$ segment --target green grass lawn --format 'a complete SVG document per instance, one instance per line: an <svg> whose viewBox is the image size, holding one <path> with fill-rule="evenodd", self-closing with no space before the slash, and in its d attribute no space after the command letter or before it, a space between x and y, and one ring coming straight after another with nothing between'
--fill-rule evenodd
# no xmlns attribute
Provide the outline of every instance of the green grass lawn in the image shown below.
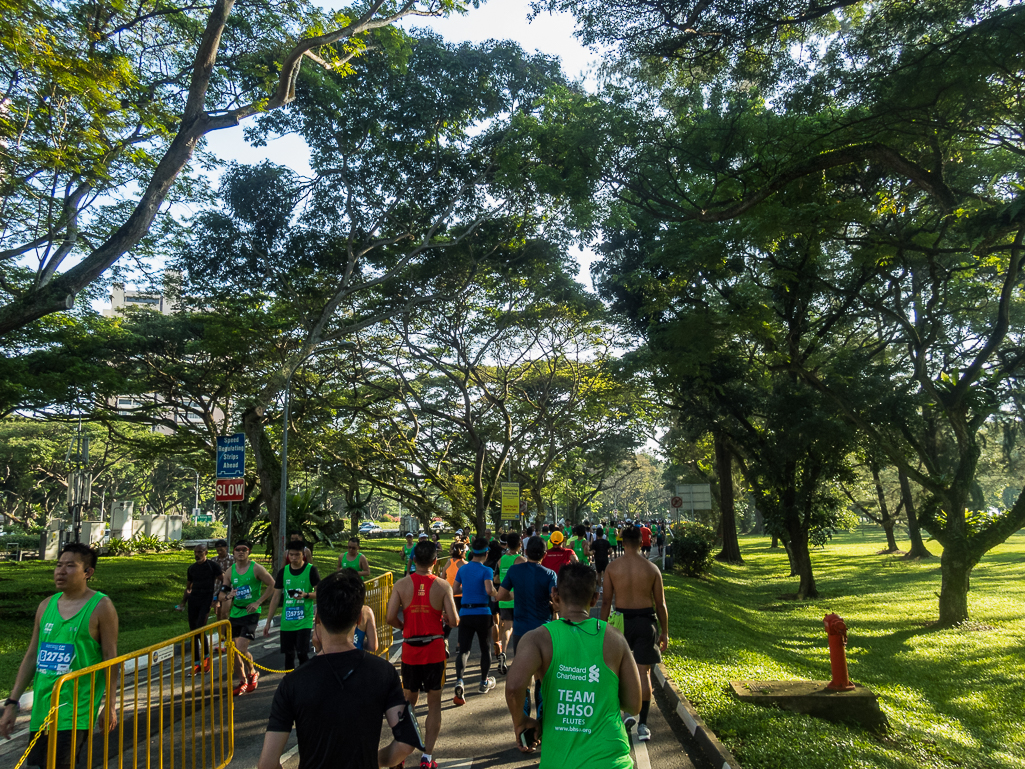
<svg viewBox="0 0 1025 769"><path fill-rule="evenodd" d="M90 585L111 596L119 615L119 652L123 654L154 644L188 631L186 614L174 610L184 591L186 569L195 560L191 550L170 553L114 558L102 557ZM0 638L0 695L7 696L30 638L35 610L41 600L55 592L53 580L53 563L29 562L0 562L0 614L4 631ZM370 565L372 578L391 570L397 573L401 568L403 539L366 539L361 548ZM318 546L314 551L314 562L322 576L334 572L340 551ZM254 559L268 567L269 558L258 556Z"/></svg>
<svg viewBox="0 0 1025 769"><path fill-rule="evenodd" d="M969 606L973 622L963 629L934 630L940 577L938 558L912 564L877 553L886 546L882 531L872 529L841 535L812 556L821 599L801 602L781 598L796 591L783 550L770 550L766 538L741 538L745 566L716 565L710 579L694 580L672 575L665 579L672 637L665 667L708 724L746 769L842 769L848 767L977 767L981 768L1025 767L1025 741L1020 724L1025 710L1025 582L1020 578L1025 557L1025 532L990 553L973 572ZM830 679L827 639L821 618L832 611L842 615L849 629L848 657L851 679L874 690L892 727L885 736L779 710L740 703L729 694L729 680ZM941 552L937 542L928 545L935 554Z"/></svg>

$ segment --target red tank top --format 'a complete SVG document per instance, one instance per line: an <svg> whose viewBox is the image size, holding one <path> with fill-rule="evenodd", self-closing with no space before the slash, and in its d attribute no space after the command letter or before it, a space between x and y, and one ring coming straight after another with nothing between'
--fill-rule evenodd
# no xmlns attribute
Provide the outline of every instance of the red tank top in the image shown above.
<svg viewBox="0 0 1025 769"><path fill-rule="evenodd" d="M541 563L545 567L550 569L557 574L563 565L570 562L572 551L563 547L559 547L548 551Z"/></svg>
<svg viewBox="0 0 1025 769"><path fill-rule="evenodd" d="M403 643L402 661L407 664L427 664L445 661L445 648L443 634L442 610L436 609L431 605L430 595L434 582L438 577L431 575L423 576L415 573L410 575L413 583L413 598L411 604L404 609L403 639L411 639L438 636L438 638L424 645L409 643Z"/></svg>

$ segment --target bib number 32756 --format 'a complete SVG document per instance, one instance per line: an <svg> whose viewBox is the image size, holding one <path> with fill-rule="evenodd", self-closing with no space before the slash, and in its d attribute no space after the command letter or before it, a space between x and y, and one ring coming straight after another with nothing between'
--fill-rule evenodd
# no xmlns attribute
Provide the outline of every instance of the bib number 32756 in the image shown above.
<svg viewBox="0 0 1025 769"><path fill-rule="evenodd" d="M41 642L37 656L37 670L48 673L61 675L70 672L74 653L74 645L46 642Z"/></svg>

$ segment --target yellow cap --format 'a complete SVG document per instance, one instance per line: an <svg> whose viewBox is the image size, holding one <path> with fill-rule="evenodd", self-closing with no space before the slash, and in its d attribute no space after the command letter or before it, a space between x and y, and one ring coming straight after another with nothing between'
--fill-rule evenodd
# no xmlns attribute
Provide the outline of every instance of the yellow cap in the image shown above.
<svg viewBox="0 0 1025 769"><path fill-rule="evenodd" d="M564 540L564 536L562 532L558 531L554 531L550 536L550 543L554 545L561 545Z"/></svg>

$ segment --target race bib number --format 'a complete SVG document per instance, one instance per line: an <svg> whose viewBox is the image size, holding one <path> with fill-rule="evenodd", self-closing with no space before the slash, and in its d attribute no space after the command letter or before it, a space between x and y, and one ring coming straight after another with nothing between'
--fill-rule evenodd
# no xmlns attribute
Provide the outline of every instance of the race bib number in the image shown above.
<svg viewBox="0 0 1025 769"><path fill-rule="evenodd" d="M302 621L305 617L304 606L285 607L285 621Z"/></svg>
<svg viewBox="0 0 1025 769"><path fill-rule="evenodd" d="M37 657L37 671L60 675L70 672L74 653L74 645L45 642L41 642Z"/></svg>
<svg viewBox="0 0 1025 769"><path fill-rule="evenodd" d="M252 598L252 589L251 585L246 584L237 586L236 589L235 600L246 600Z"/></svg>

